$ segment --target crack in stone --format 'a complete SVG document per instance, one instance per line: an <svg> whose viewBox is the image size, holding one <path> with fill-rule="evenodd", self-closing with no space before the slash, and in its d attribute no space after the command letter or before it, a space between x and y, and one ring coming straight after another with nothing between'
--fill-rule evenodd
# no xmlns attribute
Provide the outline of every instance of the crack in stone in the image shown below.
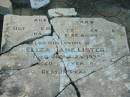
<svg viewBox="0 0 130 97"><path fill-rule="evenodd" d="M57 50L55 54L54 53L54 57L56 54L58 58L62 60L60 61L62 61L64 65L64 69L66 74L70 81L65 87L64 85L64 88L60 91L59 91L55 97L58 97L68 86L72 85L76 92L77 96L77 97L81 97L81 96L80 92L78 88L75 84L77 82L91 75L96 73L97 72L102 70L108 67L109 66L105 67L102 67L96 70L94 70L88 74L82 77L77 79L78 80L73 81L69 75L66 68L65 64L62 57L60 57L59 52L58 46L56 45ZM51 26L51 35L45 35L38 37L26 40L14 46L8 50L4 52L0 53L0 56L9 52L13 49L21 45L26 44L30 44L34 41L38 39L42 38L46 36L53 36L54 31L55 32L57 36L61 41L62 43L62 39L60 37L54 30L53 26L50 22L49 17L48 19ZM18 72L22 70L30 68L35 66L39 64L41 61L40 59L33 50L32 50L34 54L34 55L37 59L39 62L32 64L28 67L24 68L14 69L6 69L8 72L8 70L13 71L14 70L15 71L16 69L16 72L12 73L14 74L9 75L7 79L12 76L16 74ZM129 54L127 55L121 56L121 57L114 61L111 65L115 64L116 63L122 59L123 58L127 56L130 56ZM25 94L24 97L26 96Z"/></svg>
<svg viewBox="0 0 130 97"><path fill-rule="evenodd" d="M8 69L10 68L6 69L8 68L4 69L4 73L1 68L0 73L0 75L3 75L3 76L0 77L0 81L3 77L5 79L3 80L2 80L1 84L4 80L10 79L9 78L22 70L23 70L34 67L35 66L39 65L39 64L41 61L39 57L38 57L34 51L33 50L34 55L37 59L39 62L32 64L29 66L24 68L12 69ZM14 49L15 48L21 45L26 44L30 44L34 41L38 39L42 38L46 36L52 36L53 34L53 28L50 22L51 28L51 34L47 35L43 35L35 38L31 38L24 41L20 43L15 45L7 50L8 51L0 52L0 56L4 55L4 54L8 53ZM6 79L3 74L6 72L13 72L10 74L8 74L7 78L6 76ZM23 97L24 97L27 95L25 94ZM3 49L4 49L4 48L3 47Z"/></svg>
<svg viewBox="0 0 130 97"><path fill-rule="evenodd" d="M72 84L70 83L68 84L58 93L57 94L55 97L59 97L58 96L70 85Z"/></svg>
<svg viewBox="0 0 130 97"><path fill-rule="evenodd" d="M8 50L0 53L0 56L9 52L15 48L21 45L26 44L30 44L34 41L41 38L48 36L52 36L50 35L42 35L42 36L30 39L24 41L12 47Z"/></svg>
<svg viewBox="0 0 130 97"><path fill-rule="evenodd" d="M4 71L3 70L0 70L0 87L1 87L3 81L4 81L8 79L17 73L20 72L21 70L25 70L26 69L34 67L34 66L39 65L39 63L34 63L34 64L32 64L31 66L25 68L19 68L19 69L4 69ZM3 95L5 91L2 90L1 92L1 88L0 88L0 95ZM26 94L23 97L26 97ZM7 72L8 74L5 74ZM12 73L11 72L12 72ZM11 74L10 73L11 73Z"/></svg>
<svg viewBox="0 0 130 97"><path fill-rule="evenodd" d="M81 97L80 91L79 90L77 86L76 86L74 81L72 81L72 80L68 74L67 71L66 67L63 68L65 68L65 72L70 81L70 83L74 88L76 92L77 96L77 97Z"/></svg>
<svg viewBox="0 0 130 97"><path fill-rule="evenodd" d="M51 23L50 22L50 21L48 17L48 21L51 26L51 34L49 35L43 35L35 38L31 38L24 41L18 44L17 44L9 49L10 50L5 51L0 53L0 57L1 56L5 54L10 52L11 51L15 48L21 45L26 44L31 44L32 42L38 40L36 39L40 39L47 36L52 36L53 34L53 27ZM32 52L33 52L35 57L36 57L39 62L32 64L28 67L24 68L12 69L6 69L6 71L15 71L16 69L16 72L10 75L8 78L14 75L18 72L22 70L30 68L35 66L39 64L41 61L40 59L33 50L32 48ZM0 74L2 71L3 70L0 70ZM4 49L4 48L3 47L3 49Z"/></svg>
<svg viewBox="0 0 130 97"><path fill-rule="evenodd" d="M86 75L72 82L74 82L75 83L87 77L88 77L93 74L97 73L97 72L102 70L108 67L109 66L102 68L104 67L102 67L98 69L93 71ZM58 97L66 88L72 84L71 82L66 85L65 86L59 93L56 93L58 94L54 97ZM128 54L123 56L122 56L116 60L110 65L112 65L116 63L122 59L123 58L127 56L130 56L130 54Z"/></svg>
<svg viewBox="0 0 130 97"><path fill-rule="evenodd" d="M35 57L36 57L39 62L42 60L36 55L36 54L33 49L32 47L32 52L33 52Z"/></svg>
<svg viewBox="0 0 130 97"><path fill-rule="evenodd" d="M14 75L18 72L22 70L23 70L34 67L35 66L39 64L38 62L36 63L35 63L25 68L12 69L5 69L5 71L16 71L16 72L9 75L8 77L10 77ZM3 70L0 70L0 74L2 71Z"/></svg>
<svg viewBox="0 0 130 97"><path fill-rule="evenodd" d="M58 97L68 86L72 85L72 82L70 82L55 96L56 97ZM89 76L97 72L98 71L93 71L91 72L85 76L83 77L82 78L82 79L84 78ZM73 82L74 83L79 81L80 80L81 80L81 78L79 78L79 79L78 79L74 81ZM82 96L78 96L76 97L80 97Z"/></svg>
<svg viewBox="0 0 130 97"><path fill-rule="evenodd" d="M130 56L129 52L128 54L126 54L122 56L116 60L111 64L113 64L117 63L117 62L127 56Z"/></svg>
<svg viewBox="0 0 130 97"><path fill-rule="evenodd" d="M80 78L74 81L77 82L80 80L81 80L86 77L92 74L98 72L96 71L100 71L104 69L109 67L110 66L115 64L119 61L125 57L130 56L130 54L125 54L127 55L122 56L116 60L111 64L109 66L103 67L100 68L91 72L87 75Z"/></svg>
<svg viewBox="0 0 130 97"><path fill-rule="evenodd" d="M64 69L66 74L70 81L68 85L67 85L62 89L63 90L59 92L55 97L57 97L70 85L72 85L74 88L76 92L77 96L77 97L81 97L80 91L79 90L77 86L76 86L74 81L72 81L71 77L68 75L67 70L65 64L63 60L64 59L60 57L58 53L58 46L56 45L57 50L55 54L57 55L60 60L61 58L61 62L62 61L64 65Z"/></svg>
<svg viewBox="0 0 130 97"><path fill-rule="evenodd" d="M94 74L99 71L103 70L105 68L100 68L91 72L85 76L78 79L74 81L72 81L72 80L68 74L67 71L66 67L64 67L65 71L66 74L70 81L57 95L54 97L57 97L67 88L71 85L74 87L75 91L76 91L77 97L81 97L81 95L76 85L74 84L77 82L93 74ZM7 78L5 79L7 79L12 76L16 74L18 72L22 70L30 68L35 66L39 64L40 63L35 63L30 66L25 68L15 69L7 69L10 70L18 70L16 72L12 74ZM116 63L123 58L127 56L130 56L130 55L125 55L119 58L110 65L112 65ZM55 53L58 54L58 51ZM62 58L60 57L59 57L60 59ZM57 48L57 50L58 50L58 49ZM25 94L25 96L26 96L26 95Z"/></svg>

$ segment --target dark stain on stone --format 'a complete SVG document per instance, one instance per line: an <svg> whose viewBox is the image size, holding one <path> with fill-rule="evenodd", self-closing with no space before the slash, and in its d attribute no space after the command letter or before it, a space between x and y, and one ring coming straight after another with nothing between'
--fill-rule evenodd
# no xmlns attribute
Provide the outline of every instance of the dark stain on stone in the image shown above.
<svg viewBox="0 0 130 97"><path fill-rule="evenodd" d="M124 92L121 96L122 97L130 97L130 92L128 91Z"/></svg>
<svg viewBox="0 0 130 97"><path fill-rule="evenodd" d="M2 78L6 78L9 77L10 73L10 68L6 66L2 67L0 70L0 74Z"/></svg>
<svg viewBox="0 0 130 97"><path fill-rule="evenodd" d="M0 14L0 48L1 50L1 46L2 34L3 22L3 20L4 16ZM0 50L0 52L1 52L1 51Z"/></svg>
<svg viewBox="0 0 130 97"><path fill-rule="evenodd" d="M21 94L22 90L21 88L17 86L15 86L11 87L8 91L8 96L15 97L19 96Z"/></svg>
<svg viewBox="0 0 130 97"><path fill-rule="evenodd" d="M8 70L9 68L5 66L1 68L0 71L0 95L1 95L5 92L3 88L3 85L2 84L5 79L9 77L9 71Z"/></svg>
<svg viewBox="0 0 130 97"><path fill-rule="evenodd" d="M0 95L3 95L4 91L5 92L2 86L2 82L5 80L1 77L0 78Z"/></svg>

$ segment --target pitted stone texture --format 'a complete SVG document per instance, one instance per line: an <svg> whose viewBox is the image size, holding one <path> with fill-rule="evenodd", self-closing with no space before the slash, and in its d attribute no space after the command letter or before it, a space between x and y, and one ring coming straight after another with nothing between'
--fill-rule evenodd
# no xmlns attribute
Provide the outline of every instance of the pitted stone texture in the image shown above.
<svg viewBox="0 0 130 97"><path fill-rule="evenodd" d="M74 87L71 85L69 85L62 93L57 96L58 97L77 97Z"/></svg>
<svg viewBox="0 0 130 97"><path fill-rule="evenodd" d="M11 14L12 12L12 5L10 1L11 0L0 0L0 14L4 15L7 14Z"/></svg>
<svg viewBox="0 0 130 97"><path fill-rule="evenodd" d="M14 46L19 44L25 41L30 41L36 38L51 34L51 27L46 16L22 16L12 15L8 15L4 17L3 36L2 34L2 51L6 51L13 47Z"/></svg>
<svg viewBox="0 0 130 97"><path fill-rule="evenodd" d="M48 10L48 14L50 18L57 17L70 16L76 16L77 14L77 13L74 8L53 8L55 9L50 9Z"/></svg>
<svg viewBox="0 0 130 97"><path fill-rule="evenodd" d="M76 83L82 95L82 97L88 97L86 96L93 97L128 97L130 96L129 89L130 89L129 86L130 82L129 84L130 78L129 79L130 73L129 74L130 69L130 57L128 58L127 56L123 58L114 64L110 65L109 65L105 68L100 71L97 72L87 77L80 80Z"/></svg>
<svg viewBox="0 0 130 97"><path fill-rule="evenodd" d="M33 52L28 52L28 48L30 48L30 45L23 44L25 45L21 45L15 48L8 53L4 54L0 56L0 69L4 68L8 68L10 70L17 70L27 68L36 63L39 62L39 61L35 55L35 53Z"/></svg>
<svg viewBox="0 0 130 97"><path fill-rule="evenodd" d="M40 63L36 66L32 67L19 71L9 78L3 81L2 86L5 92L0 96L3 97L20 97L18 96L27 97L45 97L43 96L50 97L54 97L59 91L59 72L55 72L55 71L59 71L59 67L58 64L59 60L57 59L53 59L53 63L51 65L51 60L45 60ZM54 66L51 66L52 65Z"/></svg>
<svg viewBox="0 0 130 97"><path fill-rule="evenodd" d="M125 55L127 56L122 57L117 61L112 64L108 64L104 67L100 69L99 68L94 70L96 72L94 72L90 74L89 73L79 78L79 75L82 76L80 75L82 74L78 74L78 70L79 70L82 72L79 73L83 73L82 71L86 69L82 69L81 67L81 71L79 66L79 68L77 68L77 73L74 73L74 71L72 75L68 69L68 74L71 78L77 87L81 95L81 97L88 97L86 96L93 97L129 97L130 95L129 90L130 92L130 77L129 79L130 73L129 74L130 68L130 57L129 55ZM64 91L60 93L58 97L68 97L69 94L69 97L75 97L73 96L77 94L73 91L74 87L72 88L70 87L71 85L72 84L68 85L67 84L64 86L68 86L64 89ZM70 65L69 63L68 65ZM71 90L71 94L70 92Z"/></svg>

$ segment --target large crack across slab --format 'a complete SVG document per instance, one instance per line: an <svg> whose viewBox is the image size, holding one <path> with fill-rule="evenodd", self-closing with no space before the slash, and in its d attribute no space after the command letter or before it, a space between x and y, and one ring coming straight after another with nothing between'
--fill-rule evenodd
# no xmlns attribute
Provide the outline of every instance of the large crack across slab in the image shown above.
<svg viewBox="0 0 130 97"><path fill-rule="evenodd" d="M11 69L7 67L5 67L1 68L0 73L0 95L3 95L5 91L3 90L2 85L3 82L11 77L21 71L26 69L31 68L39 64L40 63L35 63L30 66L25 68L14 69Z"/></svg>
<svg viewBox="0 0 130 97"><path fill-rule="evenodd" d="M92 74L98 72L96 71L100 71L104 69L109 67L110 66L115 64L119 61L126 57L130 56L130 54L126 54L120 57L114 61L113 60L112 64L104 66L106 67L101 67L96 70L93 71L89 73L89 74L82 77L76 80L74 81L77 82L80 80L81 80L86 77Z"/></svg>
<svg viewBox="0 0 130 97"><path fill-rule="evenodd" d="M3 81L8 79L12 76L23 70L31 68L40 64L41 60L40 59L36 54L34 51L32 51L35 57L37 58L38 62L31 64L27 67L19 68L14 68L12 69L8 67L5 67L1 68L0 73L0 86L1 86ZM47 36L52 36L53 34L53 30L51 26L51 33L47 35L43 35L38 37L32 38L25 40L18 44L17 44L10 48L6 51L0 52L0 56L1 56L10 52L15 48L21 45L28 44L32 44L32 42L37 41L35 40L43 38ZM0 87L0 94L1 96L4 92ZM3 48L1 49L4 49L4 45Z"/></svg>
<svg viewBox="0 0 130 97"><path fill-rule="evenodd" d="M58 94L54 97L58 97L65 89L71 85L72 85L72 82L70 82L66 85L65 86L59 93L56 93ZM85 76L74 81L73 82L73 83L77 82L82 79L91 75L97 72L98 71L93 71L91 72ZM77 96L77 97L81 97L82 96L78 93L81 93L77 90L75 91L78 91ZM75 87L75 86L74 85L74 87Z"/></svg>
<svg viewBox="0 0 130 97"><path fill-rule="evenodd" d="M69 85L72 85L74 88L76 92L77 96L77 97L81 97L80 91L79 90L75 83L71 78L68 73L64 62L63 60L64 59L59 56L58 46L56 45L57 50L55 54L54 53L54 57L56 54L58 58L63 62L64 66L64 70L66 75L69 79L70 80L69 84L65 86L62 90L63 91L61 91L54 97L58 97ZM59 38L60 38L60 37L59 36ZM55 41L55 40L54 39L54 41Z"/></svg>
<svg viewBox="0 0 130 97"><path fill-rule="evenodd" d="M18 72L22 70L23 70L34 67L35 66L39 64L38 62L36 63L30 65L30 66L23 68L14 69L10 69L5 67L1 68L0 73L0 75L4 74L5 72L12 71L17 71L15 72L11 74L10 73L8 77L10 77L14 75Z"/></svg>
<svg viewBox="0 0 130 97"><path fill-rule="evenodd" d="M63 61L64 66L64 70L67 77L69 78L70 82L65 86L64 87L59 93L56 93L58 94L54 97L58 97L68 86L72 85L76 92L77 97L81 97L81 94L78 88L75 83L77 81L73 81L69 75L67 71L67 69L64 62L62 57L59 56L59 50L57 44L56 46L57 50L55 54L54 53L54 57L56 54L58 58L61 59L62 63ZM60 38L61 43L62 41L62 40L58 34L57 35L56 31L54 31L57 36L59 40ZM96 72L97 71L95 71L91 72L91 73L86 76L88 76ZM54 28L52 29L54 30ZM52 25L52 27L53 27L53 26ZM55 41L55 40L54 39L54 41Z"/></svg>
<svg viewBox="0 0 130 97"><path fill-rule="evenodd" d="M66 66L65 68L65 72L70 81L70 83L74 88L76 92L77 96L77 97L81 97L80 91L79 90L77 86L76 86L74 81L72 81L72 80L68 74L67 71Z"/></svg>
<svg viewBox="0 0 130 97"><path fill-rule="evenodd" d="M82 77L77 79L78 80L73 81L73 83L75 83L85 78L89 77L89 76L94 74L97 73L97 72L109 67L110 65L108 66L102 67L95 70L94 70L86 75ZM66 85L65 86L60 92L59 91L55 97L57 97L67 88L71 85L72 85L71 81ZM130 54L128 54L121 56L121 57L114 61L111 65L117 64L116 63L125 57L126 57L130 56ZM80 97L82 96L78 96L76 97ZM67 73L65 74L69 75ZM65 69L65 71L66 71L66 70ZM70 76L68 76L68 77L69 77Z"/></svg>
<svg viewBox="0 0 130 97"><path fill-rule="evenodd" d="M0 53L0 56L9 52L15 48L21 45L26 44L30 44L34 41L38 39L40 39L47 36L52 36L50 35L42 35L42 36L34 38L29 39L22 42L18 44L17 44L9 49L10 50L5 51ZM1 48L4 49L4 48L5 47Z"/></svg>
<svg viewBox="0 0 130 97"><path fill-rule="evenodd" d="M35 57L37 58L38 62L31 64L27 67L17 68L12 68L14 69L7 67L2 67L0 70L0 83L1 85L3 81L9 79L10 77L23 70L31 68L40 64L41 60L40 59L35 53L33 50L33 52ZM0 56L1 56L10 52L15 48L21 45L28 44L30 44L38 39L44 38L44 37L48 36L52 36L53 29L52 31L51 29L51 33L47 35L43 35L38 37L32 38L28 38L30 39L25 40L20 43L13 46L6 51L0 52ZM4 50L4 45L2 49ZM1 91L1 87L0 89L0 93ZM4 92L1 93L0 94L1 95L2 93Z"/></svg>

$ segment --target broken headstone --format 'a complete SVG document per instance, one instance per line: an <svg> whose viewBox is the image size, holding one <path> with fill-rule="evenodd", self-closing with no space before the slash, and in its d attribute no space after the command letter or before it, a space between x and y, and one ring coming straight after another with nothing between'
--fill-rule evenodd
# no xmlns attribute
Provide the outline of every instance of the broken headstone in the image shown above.
<svg viewBox="0 0 130 97"><path fill-rule="evenodd" d="M29 42L41 37L43 37L43 36L51 34L51 27L46 16L20 16L12 15L8 15L4 17L3 33L2 42L2 52L6 51L17 45L25 43L29 43Z"/></svg>
<svg viewBox="0 0 130 97"><path fill-rule="evenodd" d="M61 17L57 17L53 19L52 18L51 23L54 31L52 36L37 37L33 41L28 44L25 42L21 45L15 45L18 47L13 48L11 51L1 55L1 60L10 60L11 64L7 65L6 61L2 61L2 65L1 66L5 68L4 64L8 67L17 68L21 68L17 65L21 63L24 69L19 69L15 72L16 71L11 72L12 75L8 77L2 81L1 87L3 87L3 91L1 97L10 97L29 96L33 97L37 96L56 97L88 97L86 96L93 97L125 97L129 96L129 54L128 56L129 50L126 35L125 28L121 25L113 23L101 18L77 18ZM16 38L7 38L5 43L8 43L14 39ZM7 70L0 68L3 70L2 74L8 74ZM26 37L26 41L31 38ZM18 92L14 92L17 88ZM6 32L9 32L8 27ZM46 31L52 31L50 29ZM24 36L27 34L21 34ZM32 64L36 62L38 64ZM43 21L41 24L44 25ZM8 56L10 54L14 55ZM12 22L15 23L15 21ZM33 22L30 23L33 24Z"/></svg>
<svg viewBox="0 0 130 97"><path fill-rule="evenodd" d="M74 88L69 88L73 85L69 84L65 85L64 90L62 89L60 93L57 97L75 97L72 95L76 95L78 97L129 97L130 95L130 84L129 80L130 72L129 74L130 68L130 58L129 56L125 56L121 58L119 59L121 60L114 62L116 63L111 64L107 64L107 66L101 69L98 69L94 71L87 74L87 75L80 77L82 78L77 78L77 75L80 75L78 74L73 75L73 79L75 75L75 79L77 80L72 80L75 84L76 89L73 87ZM69 91L74 91L70 93ZM70 95L67 94L69 93ZM73 90L75 89L75 91Z"/></svg>

